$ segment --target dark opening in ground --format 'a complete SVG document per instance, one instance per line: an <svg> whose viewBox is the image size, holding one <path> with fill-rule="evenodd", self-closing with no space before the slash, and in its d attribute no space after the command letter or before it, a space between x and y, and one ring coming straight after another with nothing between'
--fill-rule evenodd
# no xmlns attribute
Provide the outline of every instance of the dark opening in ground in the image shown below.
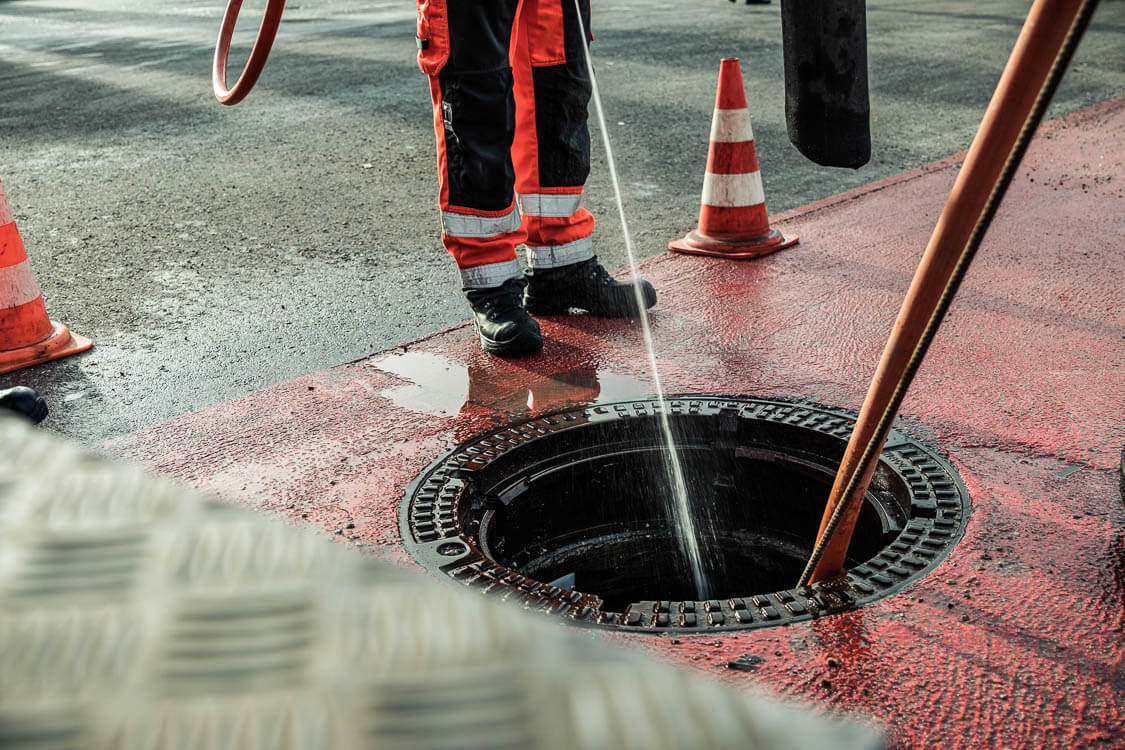
<svg viewBox="0 0 1125 750"><path fill-rule="evenodd" d="M803 589L794 588L811 550L827 496L853 424L852 413L820 405L743 397L679 396L667 402L711 587L707 597L698 594L679 542L669 525L667 476L656 401L649 400L584 407L539 417L477 437L434 462L411 486L404 503L401 528L409 551L421 564L465 584L584 622L636 630L760 627L835 612L888 594L931 571L961 535L968 512L968 493L941 455L895 429L881 458L863 507L842 580Z"/></svg>
<svg viewBox="0 0 1125 750"><path fill-rule="evenodd" d="M482 515L478 534L483 549L496 561L534 579L600 596L605 610L621 612L633 601L699 599L679 541L669 527L667 507L669 490L656 418L593 425L580 440L557 441L554 454L524 467L493 489L504 504ZM843 444L793 425L777 425L719 439L719 419L682 415L672 419L711 590L711 598L721 599L794 587L809 555ZM894 540L904 527L910 506L907 487L884 468L863 509L850 552L851 564L869 559Z"/></svg>

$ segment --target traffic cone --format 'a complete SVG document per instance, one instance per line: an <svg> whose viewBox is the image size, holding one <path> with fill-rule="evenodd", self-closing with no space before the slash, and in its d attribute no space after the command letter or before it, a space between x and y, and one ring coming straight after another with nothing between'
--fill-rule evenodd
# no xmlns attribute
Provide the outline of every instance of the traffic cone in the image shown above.
<svg viewBox="0 0 1125 750"><path fill-rule="evenodd" d="M670 249L680 252L738 259L755 258L790 246L798 242L797 235L783 235L769 226L750 117L738 58L723 58L721 63L715 110L712 124L708 161L704 181L698 227L682 239L669 244Z"/></svg>
<svg viewBox="0 0 1125 750"><path fill-rule="evenodd" d="M71 333L66 327L49 319L6 197L0 185L0 374L87 350L92 346L91 340Z"/></svg>

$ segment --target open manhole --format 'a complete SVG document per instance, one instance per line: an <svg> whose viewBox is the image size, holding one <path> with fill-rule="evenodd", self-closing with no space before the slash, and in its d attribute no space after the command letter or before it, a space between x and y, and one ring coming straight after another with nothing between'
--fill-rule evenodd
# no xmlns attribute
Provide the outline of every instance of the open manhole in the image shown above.
<svg viewBox="0 0 1125 750"><path fill-rule="evenodd" d="M545 415L478 437L435 461L408 489L399 521L408 552L425 567L467 585L584 623L640 632L712 631L777 625L849 609L894 593L934 568L962 534L969 510L968 492L950 465L934 450L896 430L887 441L861 514L842 581L794 589L810 551L831 483L855 421L853 412L802 402L725 396L674 396L665 401L677 442L712 586L707 599L699 598L667 518L663 443L658 430L660 402L654 399L597 405Z"/></svg>

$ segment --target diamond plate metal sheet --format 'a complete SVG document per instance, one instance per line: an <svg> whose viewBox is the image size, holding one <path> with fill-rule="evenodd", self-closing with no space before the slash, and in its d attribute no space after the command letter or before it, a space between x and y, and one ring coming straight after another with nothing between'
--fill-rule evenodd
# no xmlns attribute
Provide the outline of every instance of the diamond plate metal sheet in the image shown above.
<svg viewBox="0 0 1125 750"><path fill-rule="evenodd" d="M813 717L562 628L519 608L453 589L265 516L212 499L129 466L117 466L10 419L0 418L0 745L25 750L101 749L264 750L319 748L459 748L686 748L879 747L879 742L866 730Z"/></svg>

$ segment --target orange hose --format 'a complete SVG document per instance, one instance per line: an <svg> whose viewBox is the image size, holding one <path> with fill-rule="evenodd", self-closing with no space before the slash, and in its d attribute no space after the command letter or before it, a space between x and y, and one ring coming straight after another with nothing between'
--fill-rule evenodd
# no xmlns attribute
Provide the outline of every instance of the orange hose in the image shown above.
<svg viewBox="0 0 1125 750"><path fill-rule="evenodd" d="M281 20L285 0L269 0L254 44L244 69L233 86L228 89L226 83L229 51L242 0L229 0L220 28L213 64L212 79L214 93L219 102L226 105L234 105L241 101L252 89L261 73L268 57Z"/></svg>
<svg viewBox="0 0 1125 750"><path fill-rule="evenodd" d="M914 353L1004 169L1082 5L1082 0L1035 0L944 209L911 284L871 384L833 485L818 534L819 544L838 505L848 499L843 497L869 443L878 439L877 428L904 376ZM846 509L812 574L810 582L833 578L841 574L862 503L853 500L865 496L877 462L868 462L846 505Z"/></svg>

